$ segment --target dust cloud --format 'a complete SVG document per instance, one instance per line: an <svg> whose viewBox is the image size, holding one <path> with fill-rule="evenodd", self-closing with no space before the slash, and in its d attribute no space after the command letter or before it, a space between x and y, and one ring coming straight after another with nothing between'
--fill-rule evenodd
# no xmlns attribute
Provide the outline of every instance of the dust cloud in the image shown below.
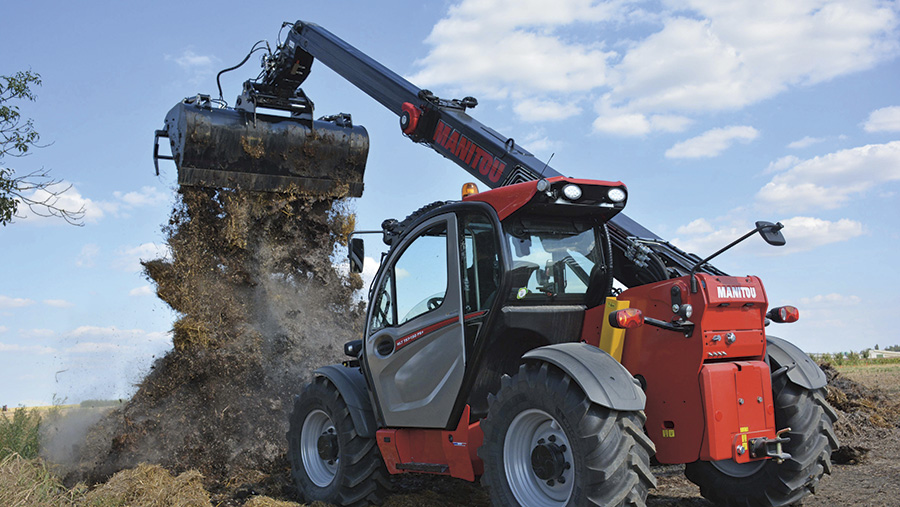
<svg viewBox="0 0 900 507"><path fill-rule="evenodd" d="M163 228L172 257L144 262L145 274L155 285L158 296L180 314L173 326L173 350L156 361L130 401L94 426L76 453L76 464L66 473L66 482L102 482L118 471L153 462L177 473L195 469L214 484L251 473L270 473L285 467L287 419L293 400L316 367L341 361L343 344L359 336L365 310L352 294L363 285L359 276L340 274L332 261L335 245L345 245L355 221L346 200L295 192L267 193L182 187L168 223Z"/></svg>

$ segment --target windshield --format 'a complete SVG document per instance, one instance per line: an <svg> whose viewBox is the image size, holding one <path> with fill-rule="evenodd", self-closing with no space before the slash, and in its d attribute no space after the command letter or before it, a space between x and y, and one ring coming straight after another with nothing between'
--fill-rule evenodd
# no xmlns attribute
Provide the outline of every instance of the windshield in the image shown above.
<svg viewBox="0 0 900 507"><path fill-rule="evenodd" d="M598 235L594 229L570 222L537 224L522 220L512 225L506 232L506 236L512 256L512 273L516 299L530 299L566 296L583 297L587 290L592 271L597 263L601 262L602 256L597 246Z"/></svg>

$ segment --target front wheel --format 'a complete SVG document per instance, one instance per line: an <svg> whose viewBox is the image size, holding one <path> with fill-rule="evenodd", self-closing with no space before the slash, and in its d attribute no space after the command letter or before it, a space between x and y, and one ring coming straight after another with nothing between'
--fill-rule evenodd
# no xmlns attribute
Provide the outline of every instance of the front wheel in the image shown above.
<svg viewBox="0 0 900 507"><path fill-rule="evenodd" d="M729 506L786 506L795 504L814 490L823 475L831 471L830 454L839 446L833 428L837 415L833 408L825 401L823 389L808 390L791 382L785 374L773 379L776 424L778 428L790 427L791 431L785 435L791 439L782 448L793 457L779 464L772 459L739 464L730 459L716 462L696 462L687 465L685 471L687 478L699 486L703 496L718 505Z"/></svg>
<svg viewBox="0 0 900 507"><path fill-rule="evenodd" d="M306 501L320 501L341 506L354 506L380 502L389 486L386 470L374 439L358 435L346 404L335 386L324 377L317 377L313 382L307 385L295 402L288 433L288 455L295 484Z"/></svg>
<svg viewBox="0 0 900 507"><path fill-rule="evenodd" d="M573 379L554 366L544 363L530 363L522 366L515 377L503 376L500 392L490 400L489 414L481 423L485 441L478 453L486 465L482 481L489 490L493 505L511 506L556 507L568 505L644 505L649 488L655 487L655 480L649 468L649 459L656 449L641 429L645 419L642 412L619 412L592 403Z"/></svg>

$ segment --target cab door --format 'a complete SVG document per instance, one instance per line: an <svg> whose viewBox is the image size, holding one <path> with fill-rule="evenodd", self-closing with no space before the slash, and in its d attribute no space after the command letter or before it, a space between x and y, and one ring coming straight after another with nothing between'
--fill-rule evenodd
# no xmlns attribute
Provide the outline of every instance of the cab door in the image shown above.
<svg viewBox="0 0 900 507"><path fill-rule="evenodd" d="M461 296L460 267L457 237L457 219L451 212L434 218L418 226L386 260L387 264L376 281L368 316L365 345L365 358L377 400L387 426L439 428L446 428L465 373L465 347Z"/></svg>

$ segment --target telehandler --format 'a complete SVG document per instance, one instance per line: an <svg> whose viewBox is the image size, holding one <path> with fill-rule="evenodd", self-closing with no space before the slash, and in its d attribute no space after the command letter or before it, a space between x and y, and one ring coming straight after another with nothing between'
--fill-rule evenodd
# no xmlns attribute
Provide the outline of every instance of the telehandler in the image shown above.
<svg viewBox="0 0 900 507"><path fill-rule="evenodd" d="M577 505L643 505L655 481L650 462L686 465L685 474L716 505L790 506L814 491L838 445L833 428L837 413L824 400L825 375L798 347L767 332L768 324L797 321L799 310L790 306L771 308L759 277L727 275L708 261L756 233L772 245L784 245L780 223L758 222L749 233L705 259L681 250L621 213L629 195L624 183L565 177L514 142L468 115L476 99L445 100L418 88L318 25L299 21L285 24L287 39L264 57L261 75L246 82L234 108L201 94L173 107L156 137L154 158L174 158L180 184L271 191L291 189L339 196L360 196L368 143L367 132L344 114L313 120L313 104L300 88L316 58L399 116L402 134L453 161L488 188L484 193L467 183L461 200L428 204L402 221L386 220L380 231L388 247L371 287L364 336L345 345L345 363L321 367L295 400L287 435L292 474L303 499L346 506L380 502L390 488L389 474L426 473L483 481L495 505L550 506ZM364 248L360 237L353 237L349 249L351 270L361 271ZM158 154L159 138L171 139L172 157Z"/></svg>

